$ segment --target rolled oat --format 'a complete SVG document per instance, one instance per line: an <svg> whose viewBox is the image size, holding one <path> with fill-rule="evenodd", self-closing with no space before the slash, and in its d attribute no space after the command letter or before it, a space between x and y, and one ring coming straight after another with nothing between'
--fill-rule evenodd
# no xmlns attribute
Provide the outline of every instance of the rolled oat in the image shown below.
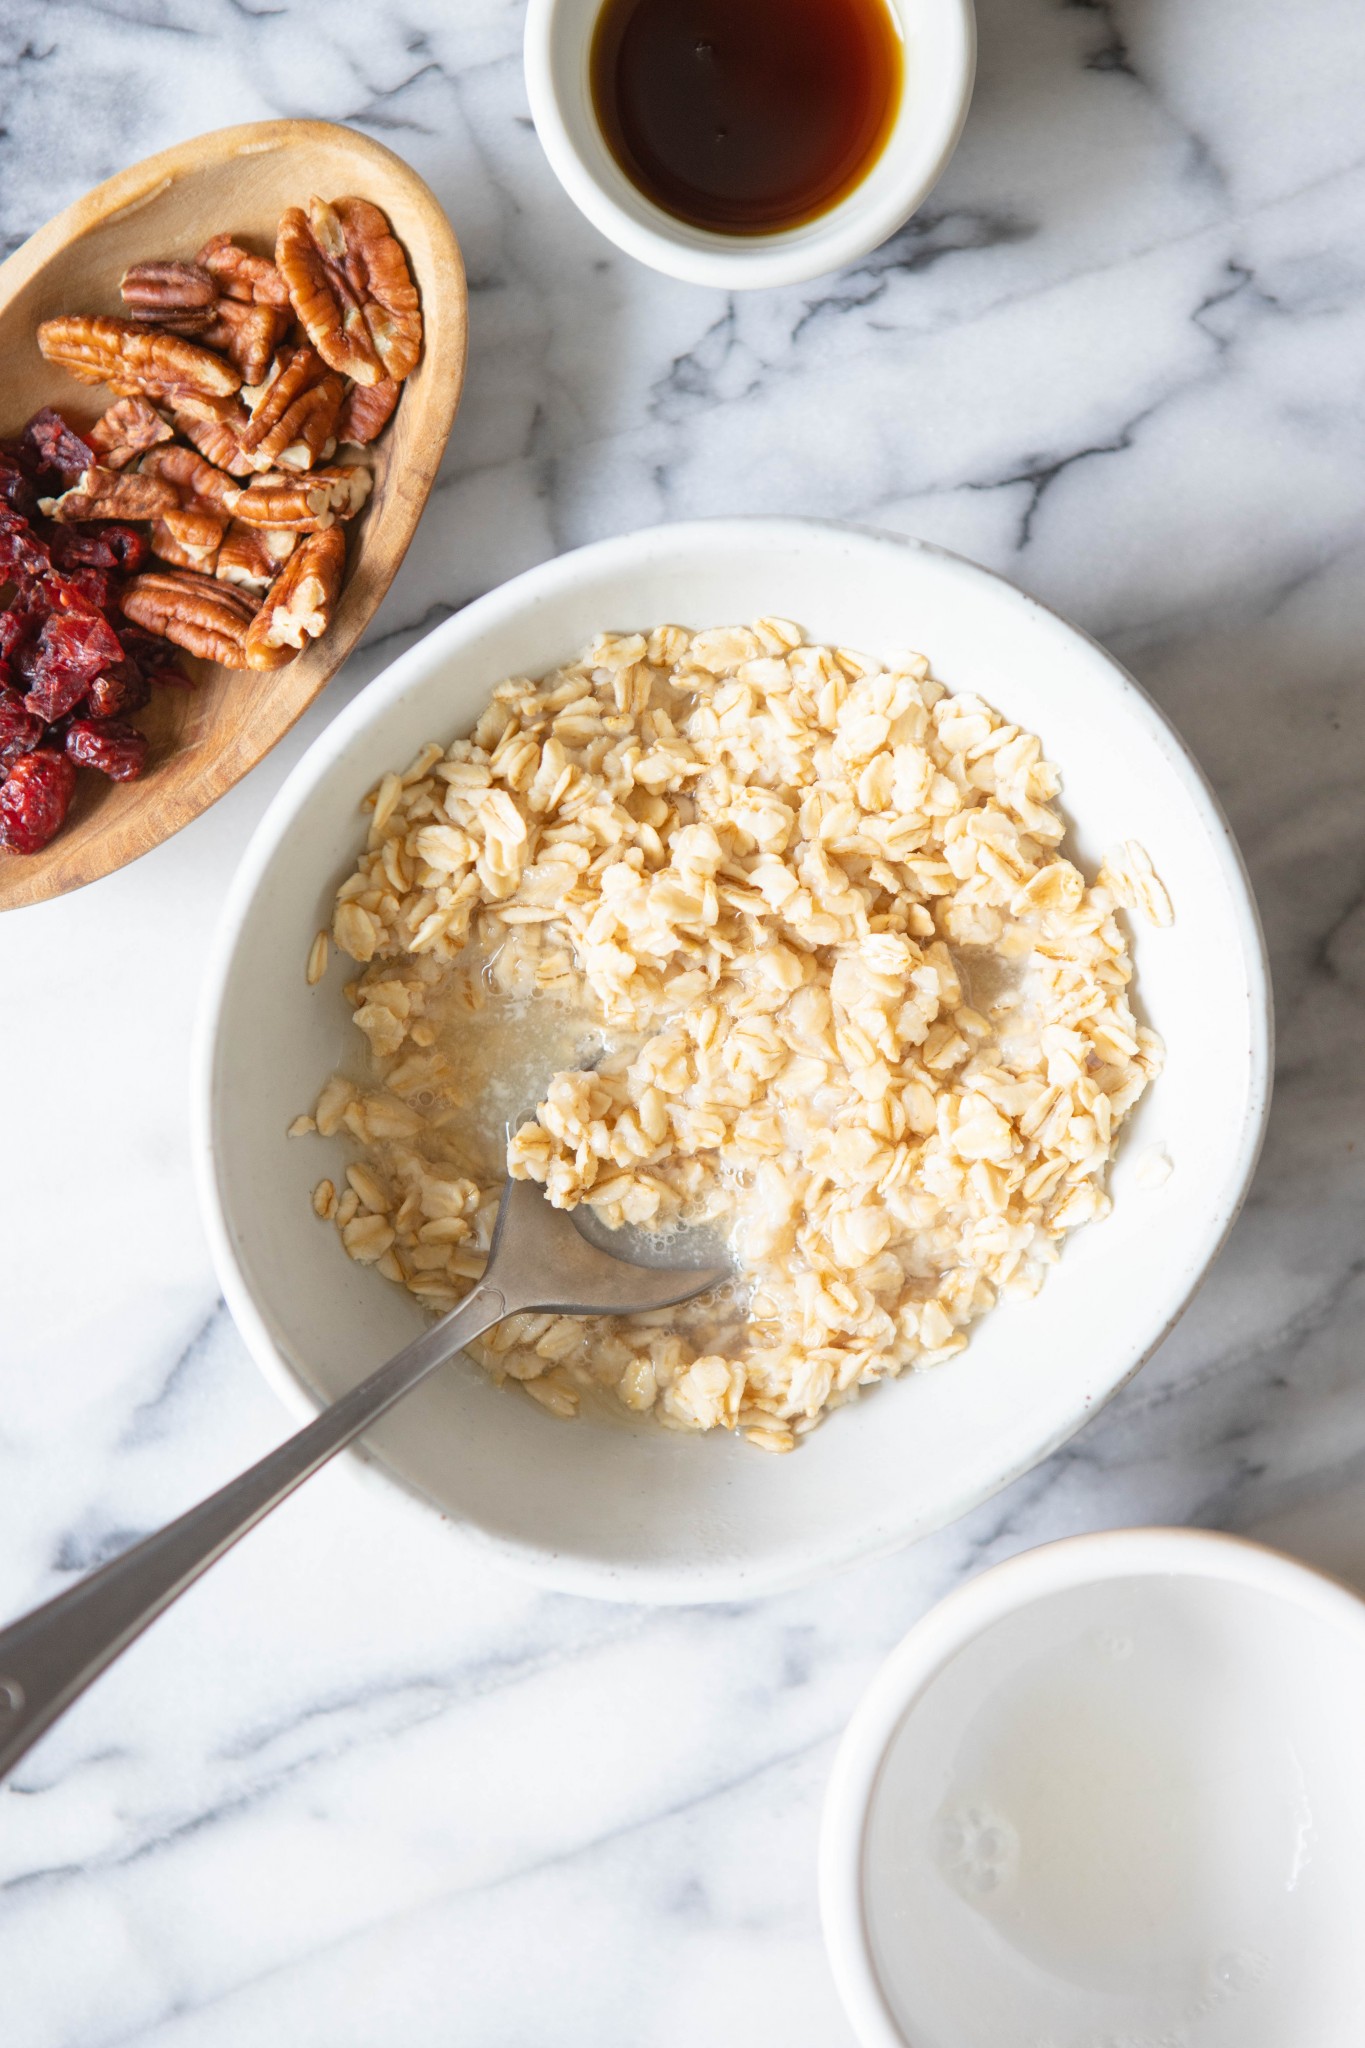
<svg viewBox="0 0 1365 2048"><path fill-rule="evenodd" d="M345 1134L361 1152L340 1202L323 1182L313 1206L336 1222L346 1248L443 1313L481 1273L502 1177L535 1178L558 1207L590 1203L609 1225L717 1221L731 1233L739 1274L722 1298L634 1318L514 1317L475 1348L488 1368L566 1417L594 1387L676 1429L731 1428L766 1452L786 1452L829 1410L880 1379L950 1359L998 1297L1036 1293L1067 1232L1108 1213L1104 1175L1123 1121L1161 1063L1160 1042L1134 1018L1120 903L1168 924L1171 905L1143 850L1130 840L1090 884L1063 852L1057 776L1038 742L973 695L949 696L919 654L880 662L846 649L808 645L789 622L764 618L751 626L599 636L580 659L542 679L502 682L469 739L427 748L371 794L366 851L338 893L332 938L362 969L349 991L368 1055L364 1082L334 1076L313 1112L322 1135ZM559 1070L497 1160L474 1145L457 1019L490 1002L587 1021L605 1056Z"/></svg>

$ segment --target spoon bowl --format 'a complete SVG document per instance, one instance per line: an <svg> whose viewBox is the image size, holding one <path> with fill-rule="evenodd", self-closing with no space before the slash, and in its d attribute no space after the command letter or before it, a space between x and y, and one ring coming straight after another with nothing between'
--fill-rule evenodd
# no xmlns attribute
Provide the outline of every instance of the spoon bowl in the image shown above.
<svg viewBox="0 0 1365 2048"><path fill-rule="evenodd" d="M270 249L281 212L317 193L325 199L359 193L383 209L404 249L424 307L424 347L391 424L372 449L375 491L350 536L346 580L329 630L282 670L236 671L184 656L193 689L159 689L139 722L151 741L147 772L135 782L116 784L83 772L66 824L48 848L28 857L0 851L0 909L57 896L121 867L178 831L241 779L290 728L351 652L385 594L416 529L458 408L466 359L467 291L459 245L439 201L412 169L386 147L344 127L319 121L281 120L219 129L149 158L95 188L55 217L0 266L0 359L5 365L0 434L16 432L41 405L52 405L82 427L113 400L106 388L80 385L40 355L35 338L39 322L66 313L120 313L119 278L134 261L192 257L212 234L229 230L255 248Z"/></svg>

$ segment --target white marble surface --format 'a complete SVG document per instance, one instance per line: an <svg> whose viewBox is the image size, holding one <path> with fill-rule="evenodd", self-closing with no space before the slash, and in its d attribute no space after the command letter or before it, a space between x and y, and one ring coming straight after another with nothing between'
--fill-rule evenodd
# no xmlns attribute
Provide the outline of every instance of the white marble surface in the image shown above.
<svg viewBox="0 0 1365 2048"><path fill-rule="evenodd" d="M0 1160L0 1615L35 1603L265 1450L286 1428L219 1305L191 1192L186 1121L188 1037L209 926L250 828L300 748L400 644L507 574L585 539L680 515L775 509L851 517L939 539L1016 577L1109 642L1178 721L1220 789L1253 869L1273 952L1281 1022L1278 1103L1252 1201L1195 1309L1135 1384L1072 1445L969 1520L895 1560L754 1608L657 1614L532 1593L418 1511L327 1472L219 1568L26 1761L0 1799L0 2039L6 2048L275 2048L573 2048L828 2048L849 2042L819 1945L812 1874L819 1801L835 1738L880 1658L931 1598L982 1563L1070 1530L1153 1519L1260 1529L1353 1571L1365 1566L1363 1111L1365 640L1365 140L1365 19L1357 0L983 0L978 97L957 159L919 218L867 262L819 285L731 301L633 268L579 219L551 179L525 114L514 3L344 0L0 0L0 238L9 248L87 184L196 129L278 113L348 119L410 156L450 207L474 283L468 393L434 502L369 644L294 735L211 815L137 866L76 897L8 917L0 931L4 1105Z"/></svg>

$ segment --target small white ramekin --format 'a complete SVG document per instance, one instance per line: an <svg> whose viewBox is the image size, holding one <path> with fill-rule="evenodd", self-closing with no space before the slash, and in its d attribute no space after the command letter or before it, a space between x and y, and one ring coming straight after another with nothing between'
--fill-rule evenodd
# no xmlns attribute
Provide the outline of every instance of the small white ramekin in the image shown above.
<svg viewBox="0 0 1365 2048"><path fill-rule="evenodd" d="M811 223L766 236L732 236L695 228L665 212L637 190L616 162L601 133L592 106L588 55L602 0L529 0L523 55L528 95L537 133L558 180L586 217L619 248L650 267L688 282L735 290L794 284L832 272L878 247L918 208L938 180L953 153L970 105L975 66L975 25L972 0L888 0L905 42L905 79L900 110L882 154L861 182L835 207Z"/></svg>
<svg viewBox="0 0 1365 2048"><path fill-rule="evenodd" d="M1345 1814L1365 1811L1365 1766L1355 1734L1365 1690L1365 1604L1353 1591L1295 1560L1253 1542L1195 1528L1136 1528L1071 1537L1023 1553L969 1580L930 1610L900 1643L863 1696L837 1753L826 1796L820 1847L820 1907L827 1949L842 2003L861 2048L938 2048L943 2033L937 2017L908 2031L878 1964L874 1895L905 1881L891 1865L876 1823L892 1779L918 1781L932 1803L935 1765L929 1754L897 1754L899 1744L916 1741L912 1712L993 1630L1033 1631L1040 1646L1047 1641L1046 1605L1056 1596L1100 1589L1111 1607L1124 1582L1144 1581L1154 1589L1199 1581L1219 1620L1249 1594L1267 1596L1256 1627L1269 1658L1298 1673L1308 1697L1337 1721L1336 1737L1318 1744L1331 1797L1306 1807L1293 1883L1332 1848L1321 1840L1329 1826L1352 1833ZM1254 2025L1235 2036L1252 2048L1269 2040L1335 2045L1357 2037L1352 2025L1341 2031L1342 1977L1347 1975L1346 2007L1356 2009L1365 1972L1351 1905L1319 1877L1318 1894L1309 1902L1318 1954L1306 1981L1261 1987ZM1202 2025L1220 1999L1205 2000L1191 2026L1162 2027L1095 2026L1078 1987L1074 2025L1063 2029L1067 2043L1223 2043L1235 2037L1222 2028L1234 2015L1219 2011L1211 2034ZM972 1940L944 1959L961 1981L981 1986L983 1964L1001 1938L979 1920ZM1001 2032L997 2013L972 2034L973 2048L1002 2048L1054 2037L1049 2025L1040 2037L1020 2013ZM1204 1839L1197 1879L1206 1890L1227 1881L1229 1845ZM1283 1734L1297 1757L1311 1749L1302 1729ZM1129 1844L1115 1838L1111 1861L1122 1870ZM1150 1929L1152 1975L1162 1961L1157 1937ZM1202 1637L1189 1645L1192 1656L1215 1654ZM912 1937L922 1924L906 1909L903 1917Z"/></svg>

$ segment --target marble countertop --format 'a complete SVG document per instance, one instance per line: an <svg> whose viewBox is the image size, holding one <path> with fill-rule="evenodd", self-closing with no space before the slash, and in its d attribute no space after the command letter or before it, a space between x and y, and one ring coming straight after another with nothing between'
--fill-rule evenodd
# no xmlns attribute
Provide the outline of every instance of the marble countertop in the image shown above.
<svg viewBox="0 0 1365 2048"><path fill-rule="evenodd" d="M1253 872L1273 955L1281 1031L1275 1115L1250 1202L1211 1280L1158 1357L1076 1441L971 1517L901 1556L753 1607L652 1613L531 1591L420 1510L329 1470L230 1557L32 1753L0 1796L0 2038L7 2048L375 2048L673 2048L848 2044L819 1940L813 1871L820 1800L836 1737L879 1661L923 1608L970 1569L1067 1531L1160 1520L1258 1531L1365 1578L1365 1027L1365 689L1365 141L1365 19L1357 0L980 0L980 85L957 158L920 215L873 257L815 285L732 299L646 273L598 238L555 186L528 120L520 70L521 7L506 0L329 0L0 0L0 243L8 251L63 203L128 162L204 127L279 114L344 119L390 143L428 177L456 223L471 274L472 356L466 398L431 509L366 646L270 759L191 830L92 890L5 919L0 935L5 1116L0 1168L0 1615L29 1607L264 1452L287 1428L220 1304L190 1189L188 1039L209 932L248 833L299 751L386 660L453 608L523 567L590 538L689 514L781 510L852 518L940 540L1014 577L1108 642L1180 725L1219 789Z"/></svg>

